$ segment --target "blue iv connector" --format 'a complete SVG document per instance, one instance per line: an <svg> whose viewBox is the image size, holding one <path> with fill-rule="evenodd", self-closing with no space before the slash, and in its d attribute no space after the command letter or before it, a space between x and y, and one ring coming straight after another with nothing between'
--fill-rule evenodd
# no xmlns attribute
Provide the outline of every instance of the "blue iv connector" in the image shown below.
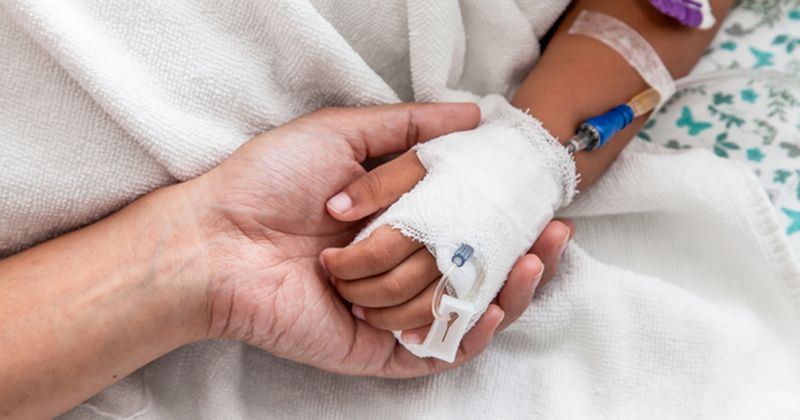
<svg viewBox="0 0 800 420"><path fill-rule="evenodd" d="M634 111L629 105L624 104L618 106L603 114L589 119L580 124L574 137L568 142L567 146L568 150L572 153L583 150L593 150L601 147L605 145L613 135L625 128L634 120Z"/></svg>
<svg viewBox="0 0 800 420"><path fill-rule="evenodd" d="M462 243L452 256L451 261L456 267L462 267L466 262L472 255L475 250L470 246Z"/></svg>
<svg viewBox="0 0 800 420"><path fill-rule="evenodd" d="M633 121L634 116L634 112L632 108L626 104L624 104L614 108L602 115L586 120L579 126L579 130L590 130L594 132L596 138L595 141L587 146L588 150L599 148L606 144L612 136L626 127Z"/></svg>

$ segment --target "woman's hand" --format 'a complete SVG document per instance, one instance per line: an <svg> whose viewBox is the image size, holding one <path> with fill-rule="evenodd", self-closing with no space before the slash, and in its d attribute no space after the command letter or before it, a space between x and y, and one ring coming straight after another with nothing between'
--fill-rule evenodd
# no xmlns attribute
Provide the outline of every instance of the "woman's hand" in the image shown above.
<svg viewBox="0 0 800 420"><path fill-rule="evenodd" d="M192 181L154 191L103 220L0 261L0 417L29 418L53 417L158 357L187 343L219 337L244 340L279 356L344 374L401 377L419 376L451 368L481 353L506 315L521 313L528 301L499 299L464 339L455 365L417 358L398 346L392 335L355 318L329 282L318 260L324 248L342 246L351 241L363 223L333 219L326 211L325 201L367 172L359 165L365 158L405 151L414 143L475 126L480 119L477 106L469 104L406 104L354 109L326 109L298 119L247 142L219 167ZM533 279L507 284L507 296L524 295Z"/></svg>

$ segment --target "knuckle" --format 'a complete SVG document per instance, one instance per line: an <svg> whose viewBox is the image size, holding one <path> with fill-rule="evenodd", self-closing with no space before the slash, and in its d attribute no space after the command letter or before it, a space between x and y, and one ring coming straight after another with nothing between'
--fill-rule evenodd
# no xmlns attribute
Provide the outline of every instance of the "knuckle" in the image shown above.
<svg viewBox="0 0 800 420"><path fill-rule="evenodd" d="M386 276L382 285L382 293L385 298L392 303L399 303L405 299L407 287L405 287L407 282L400 276L390 274Z"/></svg>
<svg viewBox="0 0 800 420"><path fill-rule="evenodd" d="M419 142L420 138L419 126L416 122L417 119L416 114L413 109L409 109L407 112L406 145L408 149Z"/></svg>
<svg viewBox="0 0 800 420"><path fill-rule="evenodd" d="M375 231L375 237L368 252L368 259L370 267L378 272L382 272L392 268L393 258L395 252L390 245L389 237L387 237L391 231L391 229L387 227L382 227Z"/></svg>
<svg viewBox="0 0 800 420"><path fill-rule="evenodd" d="M339 107L324 107L302 117L300 117L300 120L304 120L311 124L321 126L335 133L341 133L343 127L347 127L347 124L342 125L342 120L346 118L347 114L346 109Z"/></svg>
<svg viewBox="0 0 800 420"><path fill-rule="evenodd" d="M390 330L392 329L391 325L387 325L386 318L384 315L383 310L379 309L372 309L366 308L364 313L366 322L367 322L374 327L381 329Z"/></svg>
<svg viewBox="0 0 800 420"><path fill-rule="evenodd" d="M442 274L439 269L436 259L431 252L426 249L428 248L423 248L425 257L424 264L424 268L426 276L432 276L437 277Z"/></svg>
<svg viewBox="0 0 800 420"><path fill-rule="evenodd" d="M313 116L322 120L327 120L335 117L338 111L337 107L325 107L317 110L308 115Z"/></svg>
<svg viewBox="0 0 800 420"><path fill-rule="evenodd" d="M404 330L416 328L429 324L434 320L429 305L404 305L394 314L391 319L386 322L391 330Z"/></svg>
<svg viewBox="0 0 800 420"><path fill-rule="evenodd" d="M328 273L336 277L344 276L345 272L345 268L347 267L347 262L349 258L349 248L346 248L338 252L325 257L326 268Z"/></svg>
<svg viewBox="0 0 800 420"><path fill-rule="evenodd" d="M357 301L358 297L354 292L351 287L350 282L346 281L337 281L334 287L337 291L341 297L349 302L361 305L362 303Z"/></svg>
<svg viewBox="0 0 800 420"><path fill-rule="evenodd" d="M416 319L423 324L431 324L434 320L433 313L432 315L430 305L425 305L416 309L417 317Z"/></svg>
<svg viewBox="0 0 800 420"><path fill-rule="evenodd" d="M383 183L380 177L373 172L369 172L361 178L361 186L364 193L368 199L372 199L374 201L381 197L384 189L383 187Z"/></svg>

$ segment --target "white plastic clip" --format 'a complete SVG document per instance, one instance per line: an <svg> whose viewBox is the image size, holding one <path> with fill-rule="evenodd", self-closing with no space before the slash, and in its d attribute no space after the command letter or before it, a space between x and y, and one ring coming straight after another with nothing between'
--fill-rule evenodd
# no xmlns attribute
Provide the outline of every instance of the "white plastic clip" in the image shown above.
<svg viewBox="0 0 800 420"><path fill-rule="evenodd" d="M422 357L433 357L450 363L454 362L461 340L465 334L470 321L477 311L474 304L447 295L443 295L439 304L439 312L447 317L436 317L423 343L419 345L407 345L414 348L414 352Z"/></svg>
<svg viewBox="0 0 800 420"><path fill-rule="evenodd" d="M450 363L454 362L461 340L465 334L470 322L477 311L476 306L468 301L445 295L450 275L458 268L463 266L472 256L474 249L465 243L457 248L451 259L452 264L443 274L437 284L431 304L431 308L434 320L424 342L417 345L405 344L406 348L419 357L433 357Z"/></svg>

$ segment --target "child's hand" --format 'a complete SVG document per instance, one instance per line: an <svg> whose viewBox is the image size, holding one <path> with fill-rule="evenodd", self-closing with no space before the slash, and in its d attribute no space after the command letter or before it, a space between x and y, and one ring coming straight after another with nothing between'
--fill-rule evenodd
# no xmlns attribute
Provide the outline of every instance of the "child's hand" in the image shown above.
<svg viewBox="0 0 800 420"><path fill-rule="evenodd" d="M433 319L431 310L434 288L440 275L435 260L422 243L413 240L386 226L381 226L366 239L345 248L331 248L323 251L319 259L331 276L331 280L343 298L353 303L352 314L376 327L389 330L403 330L403 340L410 343L421 343ZM393 204L401 195L414 187L425 175L425 171L413 150L392 161L382 165L355 181L328 201L328 211L334 218L344 221L359 220ZM541 279L548 279L555 273L560 256L573 230L571 223L563 221L553 221L545 229L532 249L533 254L522 256L509 275L508 281L498 296L497 302L506 313L501 329L514 321L527 307Z"/></svg>

